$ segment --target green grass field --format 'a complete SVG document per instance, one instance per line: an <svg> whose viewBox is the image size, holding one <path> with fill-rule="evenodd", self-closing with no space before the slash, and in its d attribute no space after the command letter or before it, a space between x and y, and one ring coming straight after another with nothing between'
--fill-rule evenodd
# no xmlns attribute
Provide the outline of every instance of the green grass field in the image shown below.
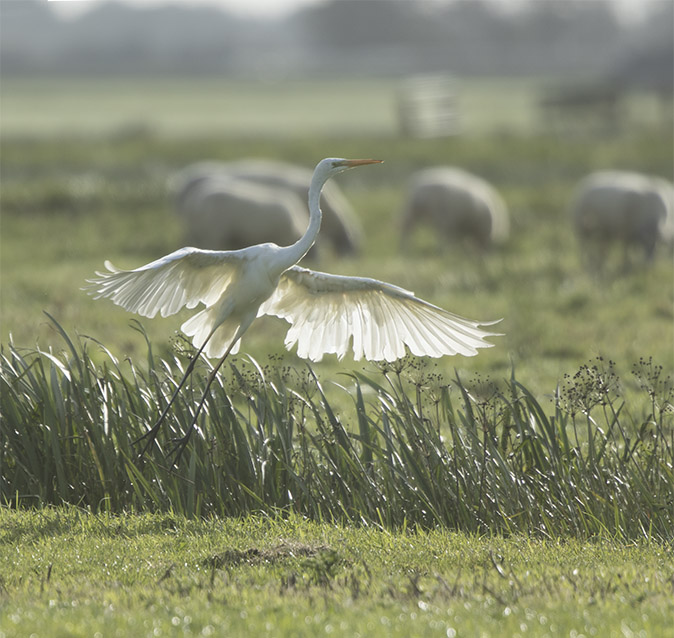
<svg viewBox="0 0 674 638"><path fill-rule="evenodd" d="M672 578L672 374L674 370L674 263L663 249L652 266L621 273L618 253L602 277L584 271L565 209L576 181L592 170L621 167L671 177L674 167L670 132L650 116L654 106L638 95L629 105L639 115L614 134L556 136L537 121L532 83L472 83L461 96L463 135L437 140L403 139L396 134L393 82L255 84L190 80L3 80L1 119L0 340L2 347L2 508L0 512L0 636L226 635L673 636ZM210 158L273 157L312 166L323 156L378 157L386 161L337 178L361 218L366 237L364 254L345 261L328 256L313 267L330 272L373 276L411 289L427 300L471 318L502 319L494 347L474 356L407 364L402 385L391 387L377 365L329 358L314 367L324 398L299 358L283 349L284 322L266 318L245 335L242 350L259 361L265 377L241 354L216 386L201 436L175 476L168 472L159 450L144 467L134 464L131 440L148 426L186 356L175 332L186 316L141 321L145 334L133 328L129 313L79 290L106 258L121 267L136 267L182 246L182 230L169 201L165 179L190 162ZM461 246L440 246L430 231L414 237L412 250L401 254L397 224L409 175L418 168L453 163L484 176L500 189L511 211L512 238L504 247L480 256ZM164 450L190 417L189 392L161 441Z"/></svg>
<svg viewBox="0 0 674 638"><path fill-rule="evenodd" d="M342 176L340 181L361 218L367 238L361 257L343 261L326 258L317 268L343 274L365 274L412 289L422 297L462 315L487 320L503 318L496 346L474 359L446 358L438 363L444 371L475 370L504 379L515 365L520 379L538 392L553 392L557 379L598 354L614 360L623 373L642 356L654 356L663 366L674 369L674 335L672 331L672 262L662 250L652 268L636 268L626 278L610 274L600 281L583 270L565 209L576 179L601 166L633 167L665 176L671 164L671 147L664 138L645 134L583 143L578 140L518 136L409 141L392 138L314 138L282 140L202 139L179 140L153 137L127 140L100 138L5 139L3 152L2 287L2 340L6 343L11 334L16 345L45 347L61 343L41 312L46 309L69 331L93 336L123 355L143 352L143 340L128 326L131 316L110 304L91 300L79 289L107 258L120 267L136 267L180 247L182 230L165 191L164 181L172 171L197 159L212 157L273 156L312 165L321 155L383 157L387 163ZM406 177L416 168L446 162L456 163L490 178L501 190L511 209L512 238L505 247L481 257L456 245L439 248L432 234L420 232L410 253L400 254L397 223L403 202ZM244 350L259 358L283 353L281 321L266 320L246 334ZM174 318L143 321L157 351L166 354L184 314ZM344 367L328 357L324 368L334 371ZM612 267L620 265L617 254Z"/></svg>
<svg viewBox="0 0 674 638"><path fill-rule="evenodd" d="M397 80L343 79L226 80L206 77L182 78L92 78L8 77L3 80L1 129L12 134L45 135L72 133L79 135L121 134L138 129L155 132L162 136L194 137L199 135L238 136L273 139L312 135L396 135L398 125L395 97L402 83ZM462 128L470 132L513 128L522 130L530 126L533 116L533 89L531 81L509 79L502 82L465 80L457 85ZM494 108L493 98L498 95L498 109Z"/></svg>
<svg viewBox="0 0 674 638"><path fill-rule="evenodd" d="M441 531L396 533L312 522L293 517L287 520L256 518L192 521L170 515L140 516L92 516L70 508L32 512L0 512L0 567L3 587L0 630L8 638L35 635L58 638L86 636L463 636L647 636L666 638L672 635L672 568L670 549L642 544L618 545L610 542L580 543L574 540L544 541L523 537L480 537Z"/></svg>

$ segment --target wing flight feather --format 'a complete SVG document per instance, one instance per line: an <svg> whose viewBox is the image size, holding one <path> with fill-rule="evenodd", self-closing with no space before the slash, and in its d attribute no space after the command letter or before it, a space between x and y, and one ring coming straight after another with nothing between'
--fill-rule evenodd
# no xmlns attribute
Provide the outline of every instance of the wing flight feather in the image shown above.
<svg viewBox="0 0 674 638"><path fill-rule="evenodd" d="M134 270L119 270L106 260L107 272L97 272L95 278L89 280L85 289L96 298L108 298L127 310L152 319L158 312L164 317L174 314L184 307L193 308L202 303L208 308L217 301L234 278L246 256L246 249L235 251L211 251L192 248L183 248Z"/></svg>
<svg viewBox="0 0 674 638"><path fill-rule="evenodd" d="M396 286L370 278L338 276L314 271L294 266L282 275L276 290L260 308L258 315L268 314L283 318L291 324L285 342L289 350L297 343L297 355L317 362L325 353L334 353L341 359L352 345L355 360L361 359L393 361L405 355L405 345L414 355L435 357L458 354L474 356L479 348L493 346L485 338L500 335L480 328L491 323L466 319L442 309L414 296L412 292Z"/></svg>

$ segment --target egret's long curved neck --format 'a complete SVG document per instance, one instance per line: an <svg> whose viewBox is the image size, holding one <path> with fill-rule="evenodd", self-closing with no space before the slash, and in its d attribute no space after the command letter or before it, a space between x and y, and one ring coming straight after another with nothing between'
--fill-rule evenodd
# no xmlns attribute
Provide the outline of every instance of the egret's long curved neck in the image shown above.
<svg viewBox="0 0 674 638"><path fill-rule="evenodd" d="M330 175L329 174L321 175L315 174L310 186L308 197L308 204L310 215L309 225L303 236L293 244L284 249L287 257L290 262L289 266L293 265L303 258L312 246L320 229L322 217L322 212L320 208L320 196L323 187Z"/></svg>
<svg viewBox="0 0 674 638"><path fill-rule="evenodd" d="M320 161L314 171L309 189L308 200L310 219L307 230L299 240L290 246L280 249L280 259L277 263L282 266L284 270L297 263L309 250L313 244L320 229L322 214L320 207L320 198L321 192L326 182L331 176L353 167L367 164L380 163L380 160L364 159L353 159L327 158Z"/></svg>

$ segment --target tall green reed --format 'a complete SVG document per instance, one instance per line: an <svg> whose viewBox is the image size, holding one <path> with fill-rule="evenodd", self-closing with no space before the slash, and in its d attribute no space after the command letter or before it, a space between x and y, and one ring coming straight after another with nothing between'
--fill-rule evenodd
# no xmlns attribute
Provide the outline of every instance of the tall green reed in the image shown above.
<svg viewBox="0 0 674 638"><path fill-rule="evenodd" d="M134 442L151 426L184 370L186 357L177 353L172 361L154 358L149 341L147 359L141 367L129 360L121 362L99 342L81 336L73 340L53 318L66 346L62 353L3 346L0 371L0 497L3 503L18 507L70 502L95 510L168 510L190 516L296 512L311 518L392 528L437 526L478 533L530 533L549 537L609 535L623 539L674 538L674 392L672 382L652 360L642 360L633 367L634 384L646 397L647 410L629 409L611 362L598 361L565 378L546 406L513 377L498 383L482 378L444 380L413 359L381 366L370 374L355 372L344 375L341 387L318 378L310 366L261 365L251 358L237 357L213 385L187 451L175 471L170 469L172 441L185 433L211 365L201 361L165 423L157 445L141 460ZM345 394L347 401L333 401L336 390Z"/></svg>

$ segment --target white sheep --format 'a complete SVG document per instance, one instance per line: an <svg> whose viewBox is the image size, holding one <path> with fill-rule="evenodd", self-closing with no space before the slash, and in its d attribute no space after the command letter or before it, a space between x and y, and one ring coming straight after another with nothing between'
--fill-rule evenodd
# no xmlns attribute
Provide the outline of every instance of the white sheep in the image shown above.
<svg viewBox="0 0 674 638"><path fill-rule="evenodd" d="M403 247L407 243L413 230L420 224L427 224L435 230L442 245L446 240L460 241L467 240L476 244L481 248L504 242L509 235L509 217L506 205L499 193L488 183L481 178L458 168L440 166L422 170L414 174L411 180L409 192L403 213L401 226Z"/></svg>
<svg viewBox="0 0 674 638"><path fill-rule="evenodd" d="M641 252L646 263L653 261L657 242L661 241L671 245L674 240L674 185L666 180L634 172L618 171L600 171L590 175L581 181L577 187L570 208L574 228L588 265L595 270L604 268L612 245L621 245L623 249L624 268L630 267L630 252L635 248Z"/></svg>
<svg viewBox="0 0 674 638"><path fill-rule="evenodd" d="M665 203L667 212L664 220L659 226L659 239L669 248L670 252L674 249L674 183L663 178L655 177L653 179Z"/></svg>
<svg viewBox="0 0 674 638"><path fill-rule="evenodd" d="M192 188L202 180L214 176L227 176L255 183L284 189L298 196L306 210L306 217L308 220L308 191L313 171L300 166L277 161L258 159L249 159L232 162L218 162L214 161L198 162L183 169L172 179L172 189L175 193L177 209L181 210L183 200ZM360 250L362 234L361 227L351 206L339 187L333 183L327 183L320 198L323 215L321 233L317 241L317 247L329 243L336 254L341 255L356 253Z"/></svg>
<svg viewBox="0 0 674 638"><path fill-rule="evenodd" d="M181 197L180 210L186 229L186 240L189 245L199 248L218 250L229 250L242 248L259 243L272 242L282 245L289 245L296 241L306 230L308 219L304 206L297 196L286 190L230 178L211 177L198 180Z"/></svg>

